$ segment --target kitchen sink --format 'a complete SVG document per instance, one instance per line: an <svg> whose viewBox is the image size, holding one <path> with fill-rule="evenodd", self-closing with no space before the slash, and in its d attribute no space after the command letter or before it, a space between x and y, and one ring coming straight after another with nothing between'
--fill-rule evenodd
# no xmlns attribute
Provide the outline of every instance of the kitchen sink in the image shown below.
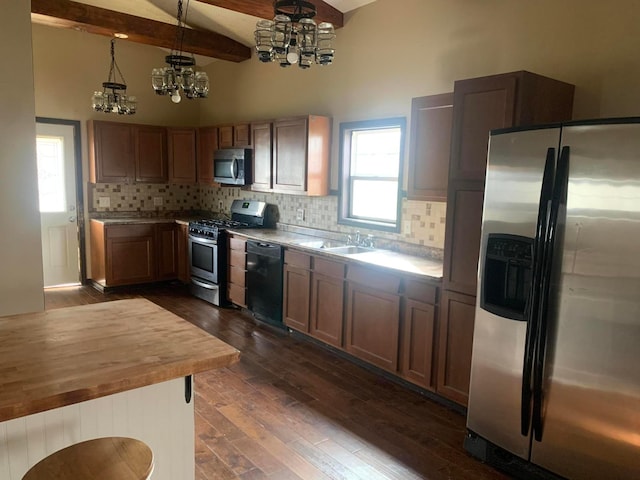
<svg viewBox="0 0 640 480"><path fill-rule="evenodd" d="M375 248L366 247L355 245L347 245L349 246L344 246L329 248L325 248L326 251L333 253L346 255L363 253L376 251Z"/></svg>
<svg viewBox="0 0 640 480"><path fill-rule="evenodd" d="M340 247L344 246L344 243L335 241L328 240L324 240L320 239L321 240L315 240L303 241L297 242L298 245L311 248L328 249L333 248Z"/></svg>

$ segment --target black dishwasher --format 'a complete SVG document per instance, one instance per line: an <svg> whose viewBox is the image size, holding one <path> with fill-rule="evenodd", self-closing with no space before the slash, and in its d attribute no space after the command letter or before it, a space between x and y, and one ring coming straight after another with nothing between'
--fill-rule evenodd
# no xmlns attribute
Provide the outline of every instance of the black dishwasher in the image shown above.
<svg viewBox="0 0 640 480"><path fill-rule="evenodd" d="M257 241L247 241L247 306L257 319L279 327L284 328L282 316L283 274L283 246Z"/></svg>

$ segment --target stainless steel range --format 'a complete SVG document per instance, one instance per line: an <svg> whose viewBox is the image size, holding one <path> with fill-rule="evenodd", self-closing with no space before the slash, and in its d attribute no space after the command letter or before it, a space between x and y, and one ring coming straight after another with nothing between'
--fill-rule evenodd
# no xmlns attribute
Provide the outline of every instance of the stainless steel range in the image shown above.
<svg viewBox="0 0 640 480"><path fill-rule="evenodd" d="M275 206L258 201L234 200L231 209L231 219L205 219L189 222L189 251L191 278L190 290L192 294L215 305L224 306L228 304L226 296L227 278L227 230L234 230L250 228L274 228L276 220Z"/></svg>

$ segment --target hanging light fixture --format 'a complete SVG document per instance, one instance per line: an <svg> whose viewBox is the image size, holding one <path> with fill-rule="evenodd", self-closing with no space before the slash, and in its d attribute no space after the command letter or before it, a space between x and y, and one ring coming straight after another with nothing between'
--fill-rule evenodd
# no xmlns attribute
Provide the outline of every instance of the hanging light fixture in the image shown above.
<svg viewBox="0 0 640 480"><path fill-rule="evenodd" d="M334 26L328 22L322 22L317 26L313 18L316 14L316 8L311 2L300 0L275 0L274 5L275 16L273 20L259 20L256 25L255 36L257 57L262 62L277 62L283 67L287 67L297 63L301 69L307 69L314 63L321 65L327 65L332 64L335 51L332 46L332 41L335 36Z"/></svg>
<svg viewBox="0 0 640 480"><path fill-rule="evenodd" d="M123 76L115 60L115 39L112 39L110 48L111 60L110 68L107 82L102 83L103 90L94 92L92 99L92 106L94 110L106 113L116 113L126 115L131 115L136 113L136 97L132 96L127 96L126 89L127 87ZM121 83L117 82L116 72L120 75Z"/></svg>
<svg viewBox="0 0 640 480"><path fill-rule="evenodd" d="M152 69L152 85L157 95L169 95L174 103L179 103L181 99L180 90L188 99L207 97L209 90L209 80L206 72L194 70L195 62L193 55L189 56L183 55L182 49L186 18L188 10L189 0L187 0L184 19L182 15L183 0L178 0L177 23L176 36L171 54L165 57L165 62L170 66Z"/></svg>

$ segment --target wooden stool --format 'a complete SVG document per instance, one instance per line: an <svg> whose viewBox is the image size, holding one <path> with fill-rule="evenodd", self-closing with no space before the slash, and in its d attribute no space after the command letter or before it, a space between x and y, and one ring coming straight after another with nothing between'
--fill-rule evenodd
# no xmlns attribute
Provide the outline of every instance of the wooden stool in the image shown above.
<svg viewBox="0 0 640 480"><path fill-rule="evenodd" d="M51 454L32 467L24 476L22 480L146 480L150 478L154 466L152 450L143 442L135 439L120 437L105 437L75 444Z"/></svg>

